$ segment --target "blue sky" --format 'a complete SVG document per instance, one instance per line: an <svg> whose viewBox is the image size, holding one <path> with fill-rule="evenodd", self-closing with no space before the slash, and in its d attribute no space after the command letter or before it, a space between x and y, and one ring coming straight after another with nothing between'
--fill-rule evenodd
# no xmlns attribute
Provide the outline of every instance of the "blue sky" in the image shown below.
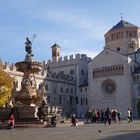
<svg viewBox="0 0 140 140"><path fill-rule="evenodd" d="M138 0L0 0L0 58L5 61L11 62L15 62L23 60L25 56L25 52L24 43L27 36L32 40L33 33L38 34L33 43L33 51L36 60L41 61L51 59L51 46L55 43L61 46L61 56L79 53L83 53L93 58L95 56L103 49L104 45L104 34L111 28L120 21L120 13L123 13L123 19L140 27L140 17L139 13L140 1Z"/></svg>

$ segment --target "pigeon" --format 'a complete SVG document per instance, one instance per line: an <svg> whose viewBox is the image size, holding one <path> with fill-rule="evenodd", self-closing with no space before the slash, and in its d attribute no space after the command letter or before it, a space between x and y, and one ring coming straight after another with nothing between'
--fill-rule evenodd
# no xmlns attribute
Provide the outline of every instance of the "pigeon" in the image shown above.
<svg viewBox="0 0 140 140"><path fill-rule="evenodd" d="M98 133L102 133L102 131L100 130L98 130Z"/></svg>

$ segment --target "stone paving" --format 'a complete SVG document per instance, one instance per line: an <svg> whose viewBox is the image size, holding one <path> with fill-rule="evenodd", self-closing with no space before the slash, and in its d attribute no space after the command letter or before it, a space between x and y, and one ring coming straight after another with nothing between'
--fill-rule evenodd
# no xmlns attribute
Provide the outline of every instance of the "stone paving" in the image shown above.
<svg viewBox="0 0 140 140"><path fill-rule="evenodd" d="M86 124L82 126L78 127L72 127L52 128L19 128L10 130L6 129L1 129L0 132L0 140L140 140L140 121L135 121L131 123L126 123L128 122L124 121L120 124L113 124L110 126L105 126L102 124Z"/></svg>

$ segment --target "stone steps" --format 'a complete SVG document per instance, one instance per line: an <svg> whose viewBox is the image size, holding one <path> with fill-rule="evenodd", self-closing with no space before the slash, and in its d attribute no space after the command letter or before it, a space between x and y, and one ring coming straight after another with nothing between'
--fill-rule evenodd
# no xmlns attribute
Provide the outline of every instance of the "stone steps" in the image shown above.
<svg viewBox="0 0 140 140"><path fill-rule="evenodd" d="M29 121L27 122L23 121L19 122L21 121L16 121L15 123L15 127L13 128L46 128L51 127L51 126L50 122L42 122L39 120L37 121ZM71 122L67 121L67 122L60 123L60 122L56 124L56 127L68 127L72 126ZM7 128L7 122L2 122L2 126L1 124L2 127L0 128L5 129ZM83 122L79 122L74 126L79 126L83 125Z"/></svg>

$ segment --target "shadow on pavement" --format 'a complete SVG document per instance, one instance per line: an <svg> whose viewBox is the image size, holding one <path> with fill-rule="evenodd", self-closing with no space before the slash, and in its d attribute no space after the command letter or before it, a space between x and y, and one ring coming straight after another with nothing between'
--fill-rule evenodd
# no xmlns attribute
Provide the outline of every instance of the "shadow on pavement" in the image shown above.
<svg viewBox="0 0 140 140"><path fill-rule="evenodd" d="M117 136L112 136L107 138L101 139L104 140L140 140L140 131L132 131L134 132L130 131L133 133L122 134ZM127 132L126 130L125 132Z"/></svg>

